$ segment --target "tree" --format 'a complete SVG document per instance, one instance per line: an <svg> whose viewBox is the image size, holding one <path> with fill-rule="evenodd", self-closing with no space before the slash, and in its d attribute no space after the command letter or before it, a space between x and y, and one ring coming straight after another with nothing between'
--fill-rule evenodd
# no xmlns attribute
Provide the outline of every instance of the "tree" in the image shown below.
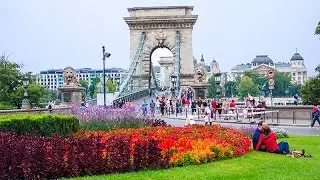
<svg viewBox="0 0 320 180"><path fill-rule="evenodd" d="M301 95L300 88L301 90L301 85L299 84L293 84L289 86L287 92L289 92L285 94L291 97L296 95L300 96Z"/></svg>
<svg viewBox="0 0 320 180"><path fill-rule="evenodd" d="M218 92L217 90L218 86L215 81L214 77L211 77L209 78L207 84L208 82L208 88L207 97L209 98L213 98L217 96Z"/></svg>
<svg viewBox="0 0 320 180"><path fill-rule="evenodd" d="M85 88L86 92L89 88L89 84L88 81L83 80L79 80L81 81L79 82L82 87Z"/></svg>
<svg viewBox="0 0 320 180"><path fill-rule="evenodd" d="M244 76L243 78L242 76L240 83L239 82L238 94L240 99L242 100L250 94L250 95L255 96L259 95L259 92L258 85L254 84L254 83L250 77L246 76Z"/></svg>
<svg viewBox="0 0 320 180"><path fill-rule="evenodd" d="M3 102L10 102L11 100L10 101L11 94L17 91L17 87L21 84L21 80L20 82L21 76L20 67L18 64L8 61L8 58L3 55L0 59L0 103Z"/></svg>
<svg viewBox="0 0 320 180"><path fill-rule="evenodd" d="M97 88L96 85L100 82L100 78L96 77L97 78L93 78L91 83L89 87L89 94L90 98L94 99L93 98L95 97Z"/></svg>
<svg viewBox="0 0 320 180"><path fill-rule="evenodd" d="M273 92L273 96L282 97L287 95L288 91L289 91L291 86L293 86L293 85L291 81L291 75L289 73L275 72L274 76L275 86Z"/></svg>
<svg viewBox="0 0 320 180"><path fill-rule="evenodd" d="M246 76L250 78L251 78L254 83L255 84L259 86L257 87L263 87L266 83L267 85L268 79L268 77L266 76L262 76L256 72L252 70L248 70L250 71L246 71L244 74L244 76Z"/></svg>
<svg viewBox="0 0 320 180"><path fill-rule="evenodd" d="M320 73L320 65L318 65L315 69L315 71Z"/></svg>
<svg viewBox="0 0 320 180"><path fill-rule="evenodd" d="M82 80L79 81L79 82L82 87L85 88L85 92L84 92L82 97L85 99L83 99L84 101L87 96L89 89L89 85L88 81Z"/></svg>
<svg viewBox="0 0 320 180"><path fill-rule="evenodd" d="M232 97L237 94L238 94L237 89L237 83L233 81L229 81L225 83L226 97Z"/></svg>
<svg viewBox="0 0 320 180"><path fill-rule="evenodd" d="M111 80L108 80L106 83L106 88L107 88L109 93L113 93L116 92L117 88L117 84Z"/></svg>
<svg viewBox="0 0 320 180"><path fill-rule="evenodd" d="M45 88L35 83L33 83L29 85L27 89L28 97L31 107L41 107L42 102L43 103L47 103L47 99L45 98L46 92L47 92ZM10 95L10 103L19 108L21 107L21 103L24 98L24 87L20 85L16 91Z"/></svg>
<svg viewBox="0 0 320 180"><path fill-rule="evenodd" d="M31 80L27 90L31 106L40 106L41 103L45 102L45 98L48 94L43 87L39 86L36 82L36 77L30 73L22 73L18 64L9 61L8 58L3 55L0 58L0 104L4 104L8 105L12 107L21 108L21 102L24 97L24 89L21 81L22 77L27 77Z"/></svg>
<svg viewBox="0 0 320 180"><path fill-rule="evenodd" d="M320 75L317 75L317 76L311 79L304 83L301 87L301 91L303 102L304 104L308 105L312 105L316 104L319 105L320 103Z"/></svg>
<svg viewBox="0 0 320 180"><path fill-rule="evenodd" d="M320 20L315 30L315 34L317 35L320 35Z"/></svg>

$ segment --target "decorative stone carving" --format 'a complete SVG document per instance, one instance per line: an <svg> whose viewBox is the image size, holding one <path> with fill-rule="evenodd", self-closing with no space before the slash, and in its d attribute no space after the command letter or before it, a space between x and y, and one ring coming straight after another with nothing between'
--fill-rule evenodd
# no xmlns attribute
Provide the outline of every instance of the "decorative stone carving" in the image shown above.
<svg viewBox="0 0 320 180"><path fill-rule="evenodd" d="M73 68L69 66L64 69L63 75L64 79L64 83L63 86L58 88L61 92L61 96L62 104L65 105L80 105L82 101L82 93L84 92L85 88L81 87L81 86L76 76L76 72L75 72L74 68Z"/></svg>
<svg viewBox="0 0 320 180"><path fill-rule="evenodd" d="M206 83L206 74L203 66L199 66L199 64L195 69L195 77L196 83Z"/></svg>
<svg viewBox="0 0 320 180"><path fill-rule="evenodd" d="M64 79L64 85L71 86L80 86L79 82L76 76L76 74L74 68L73 68L69 66L70 67L67 67L65 68L63 73Z"/></svg>
<svg viewBox="0 0 320 180"><path fill-rule="evenodd" d="M162 29L161 29L156 33L155 38L158 42L158 46L162 47L164 45L164 41L167 39L167 35L164 33Z"/></svg>

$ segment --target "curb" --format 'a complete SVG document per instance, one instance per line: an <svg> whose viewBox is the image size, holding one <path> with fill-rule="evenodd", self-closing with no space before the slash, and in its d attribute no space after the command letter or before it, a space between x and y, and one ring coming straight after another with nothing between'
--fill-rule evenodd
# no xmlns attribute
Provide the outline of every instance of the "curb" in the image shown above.
<svg viewBox="0 0 320 180"><path fill-rule="evenodd" d="M255 121L250 122L234 121L228 121L214 120L213 122L219 123L230 124L245 124L243 125L257 124L257 122ZM303 124L293 124L277 123L267 123L271 126L281 126L298 127L308 127L311 125ZM184 118L180 117L173 117L175 118L168 116L164 116L162 117L167 118L173 120L179 120L184 121L186 120L185 116ZM202 119L192 119L196 122L204 122L204 120Z"/></svg>

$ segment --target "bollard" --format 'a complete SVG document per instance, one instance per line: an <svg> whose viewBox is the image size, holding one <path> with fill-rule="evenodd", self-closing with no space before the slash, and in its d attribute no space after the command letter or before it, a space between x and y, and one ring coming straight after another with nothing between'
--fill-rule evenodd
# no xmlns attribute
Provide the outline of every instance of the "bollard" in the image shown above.
<svg viewBox="0 0 320 180"><path fill-rule="evenodd" d="M215 116L215 121L216 119L216 113L218 112L215 108L214 112Z"/></svg>
<svg viewBox="0 0 320 180"><path fill-rule="evenodd" d="M177 118L178 108L178 107L176 107L176 116Z"/></svg>
<svg viewBox="0 0 320 180"><path fill-rule="evenodd" d="M295 111L293 111L293 124L295 124Z"/></svg>
<svg viewBox="0 0 320 180"><path fill-rule="evenodd" d="M200 115L199 108L197 108L198 115L198 119L200 119Z"/></svg>
<svg viewBox="0 0 320 180"><path fill-rule="evenodd" d="M186 112L186 119L188 117L187 114L187 107L185 108L186 110L185 109Z"/></svg>
<svg viewBox="0 0 320 180"><path fill-rule="evenodd" d="M238 114L239 108L237 108L236 111L236 118L238 122L239 120L239 112Z"/></svg>
<svg viewBox="0 0 320 180"><path fill-rule="evenodd" d="M279 110L277 110L277 124L280 124L279 115Z"/></svg>

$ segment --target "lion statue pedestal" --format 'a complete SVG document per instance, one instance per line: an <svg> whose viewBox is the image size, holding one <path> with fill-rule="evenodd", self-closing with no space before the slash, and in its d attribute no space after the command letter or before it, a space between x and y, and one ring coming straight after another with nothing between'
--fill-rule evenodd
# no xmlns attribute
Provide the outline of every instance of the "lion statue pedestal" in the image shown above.
<svg viewBox="0 0 320 180"><path fill-rule="evenodd" d="M207 90L208 86L206 80L206 72L204 64L200 64L196 66L194 73L194 83L192 85L193 90L194 88L195 94L195 98L202 98L200 99L206 98Z"/></svg>
<svg viewBox="0 0 320 180"><path fill-rule="evenodd" d="M77 78L76 75L74 68L70 67L66 67L64 70L63 75L64 79L64 83L62 87L61 87L57 89L61 91L61 99L62 105L80 105L82 101L82 95L85 90L85 88L81 87Z"/></svg>

